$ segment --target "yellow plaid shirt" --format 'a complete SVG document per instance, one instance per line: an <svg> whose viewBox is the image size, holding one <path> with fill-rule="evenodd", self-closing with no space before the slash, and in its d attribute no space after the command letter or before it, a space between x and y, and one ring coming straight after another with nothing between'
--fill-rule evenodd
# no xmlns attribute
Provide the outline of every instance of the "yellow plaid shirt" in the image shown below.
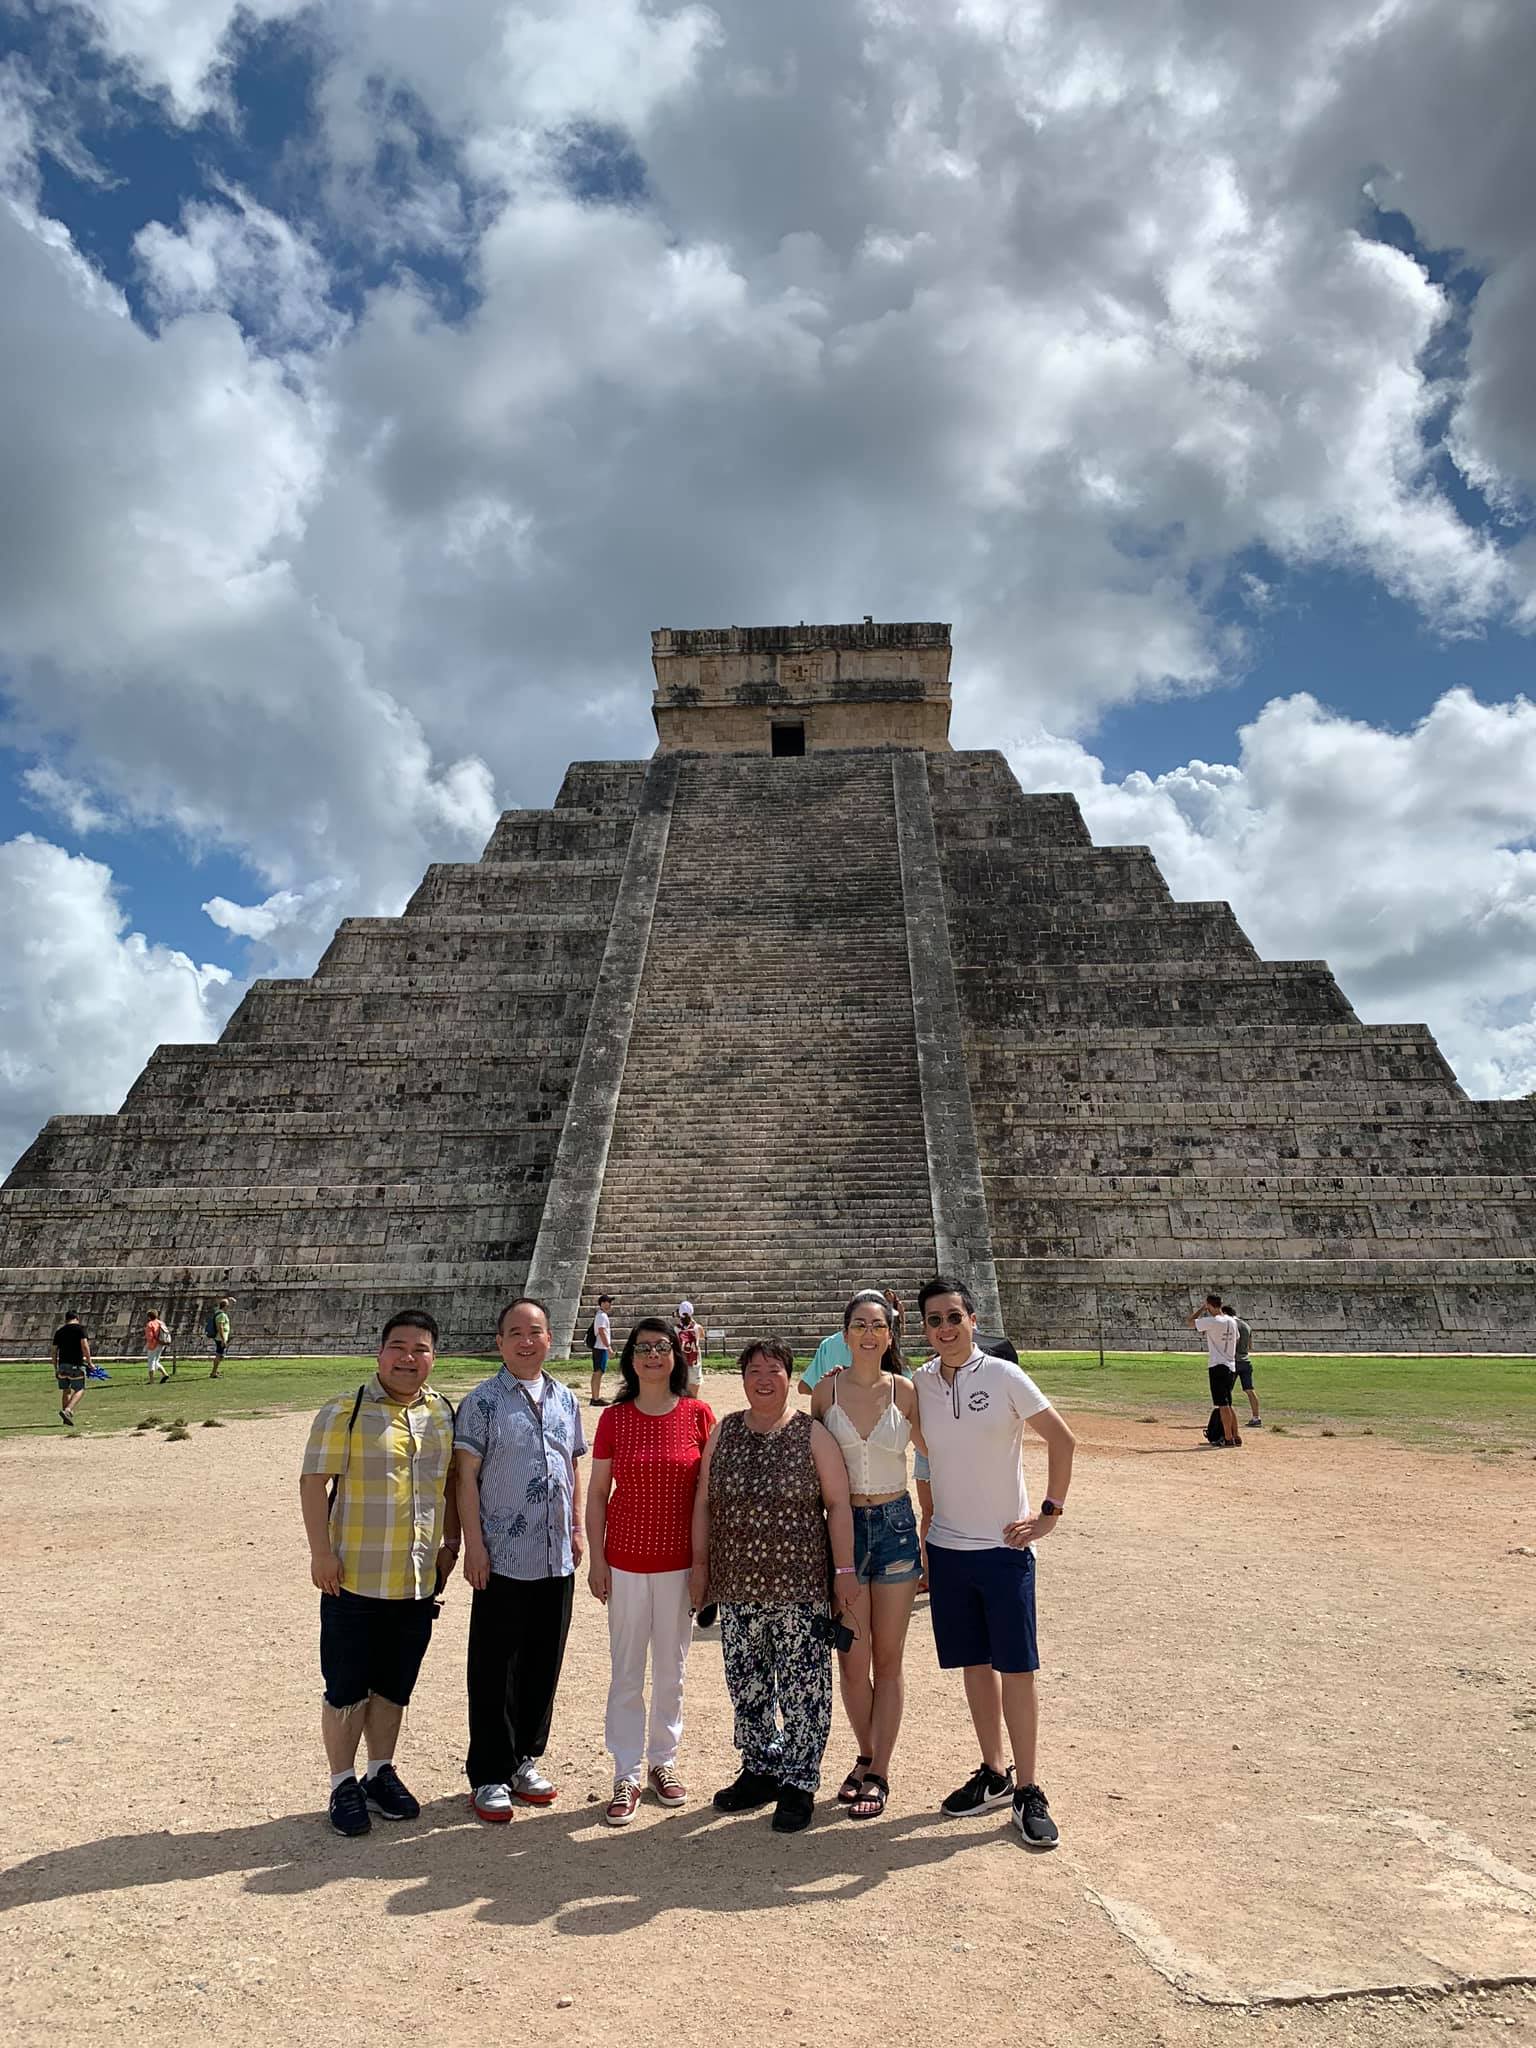
<svg viewBox="0 0 1536 2048"><path fill-rule="evenodd" d="M376 1376L367 1385L352 1428L348 1427L356 1399L355 1389L325 1405L315 1418L303 1457L302 1472L339 1479L330 1519L331 1538L342 1563L341 1585L349 1592L371 1598L424 1599L434 1594L436 1558L443 1536L445 1487L453 1450L453 1424L448 1401L425 1386L408 1405L393 1401Z"/></svg>

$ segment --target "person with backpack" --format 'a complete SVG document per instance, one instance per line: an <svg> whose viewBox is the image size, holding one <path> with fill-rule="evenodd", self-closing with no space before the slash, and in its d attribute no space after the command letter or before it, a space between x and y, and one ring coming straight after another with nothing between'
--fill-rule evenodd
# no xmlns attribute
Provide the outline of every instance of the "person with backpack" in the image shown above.
<svg viewBox="0 0 1536 2048"><path fill-rule="evenodd" d="M161 1318L158 1308L151 1308L143 1331L147 1365L147 1384L155 1384L157 1377L163 1382L169 1380L170 1374L164 1362L164 1354L170 1343L170 1333Z"/></svg>
<svg viewBox="0 0 1536 2048"><path fill-rule="evenodd" d="M210 1313L204 1325L204 1334L214 1345L214 1361L209 1377L215 1379L221 1376L221 1368L226 1354L231 1328L228 1298L221 1298L215 1310Z"/></svg>
<svg viewBox="0 0 1536 2048"><path fill-rule="evenodd" d="M301 1465L300 1502L310 1553L310 1578L321 1594L320 1659L323 1680L322 1737L331 1776L330 1821L337 1833L356 1837L370 1832L373 1814L390 1821L415 1820L421 1809L396 1772L394 1758L402 1721L428 1646L443 1590L461 1548L458 1506L452 1486L454 1406L427 1384L435 1361L438 1327L427 1311L407 1308L383 1326L373 1379L325 1404L314 1419ZM360 1740L369 1760L361 1784L355 1770Z"/></svg>
<svg viewBox="0 0 1536 2048"><path fill-rule="evenodd" d="M604 1293L599 1296L596 1313L585 1334L584 1340L592 1358L592 1372L590 1405L596 1407L608 1405L602 1395L603 1377L612 1352L611 1295Z"/></svg>
<svg viewBox="0 0 1536 2048"><path fill-rule="evenodd" d="M1239 1335L1236 1320L1224 1309L1218 1292L1207 1292L1203 1306L1190 1312L1186 1324L1201 1334L1208 1351L1208 1379L1213 1409L1204 1440L1212 1448L1242 1447L1232 1396L1237 1377L1235 1360Z"/></svg>

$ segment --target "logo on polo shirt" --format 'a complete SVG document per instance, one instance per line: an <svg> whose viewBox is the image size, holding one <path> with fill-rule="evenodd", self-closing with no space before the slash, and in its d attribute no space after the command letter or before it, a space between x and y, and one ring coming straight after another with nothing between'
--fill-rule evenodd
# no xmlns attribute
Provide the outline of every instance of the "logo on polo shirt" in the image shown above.
<svg viewBox="0 0 1536 2048"><path fill-rule="evenodd" d="M988 1392L984 1390L978 1390L971 1393L968 1398L968 1406L972 1412L979 1412L986 1409L990 1404L990 1397Z"/></svg>

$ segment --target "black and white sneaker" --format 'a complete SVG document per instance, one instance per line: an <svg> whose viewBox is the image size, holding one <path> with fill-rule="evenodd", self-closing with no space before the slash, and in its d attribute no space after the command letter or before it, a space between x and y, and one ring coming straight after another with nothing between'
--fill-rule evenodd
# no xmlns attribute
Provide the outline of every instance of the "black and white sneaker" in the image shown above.
<svg viewBox="0 0 1536 2048"><path fill-rule="evenodd" d="M1032 1784L1015 1791L1012 1802L1012 1820L1027 1847L1034 1850L1048 1850L1057 1846L1059 1838L1058 1829L1050 1815L1046 1797L1038 1785Z"/></svg>
<svg viewBox="0 0 1536 2048"><path fill-rule="evenodd" d="M363 1835L371 1831L371 1821L366 1797L356 1777L352 1776L344 1780L331 1794L329 1805L329 1818L333 1829L340 1834L351 1837Z"/></svg>
<svg viewBox="0 0 1536 2048"><path fill-rule="evenodd" d="M385 1763L378 1770L367 1775L364 1781L364 1791L369 1804L384 1818L397 1821L418 1819L420 1814L420 1804L404 1785L392 1763Z"/></svg>
<svg viewBox="0 0 1536 2048"><path fill-rule="evenodd" d="M983 1762L969 1779L941 1802L941 1811L949 1817L965 1817L985 1811L1007 1802L1013 1797L1015 1787L1012 1765L999 1774Z"/></svg>

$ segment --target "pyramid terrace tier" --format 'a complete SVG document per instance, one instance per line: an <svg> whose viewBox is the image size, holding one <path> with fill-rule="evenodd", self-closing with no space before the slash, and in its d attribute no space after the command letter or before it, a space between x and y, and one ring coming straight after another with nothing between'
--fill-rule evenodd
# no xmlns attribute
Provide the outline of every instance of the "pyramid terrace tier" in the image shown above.
<svg viewBox="0 0 1536 2048"><path fill-rule="evenodd" d="M1235 1257L1217 1266L1208 1261L999 1259L999 1275L1010 1334L1021 1351L1049 1348L1095 1350L1101 1337L1106 1351L1176 1351L1189 1353L1188 1377L1169 1367L1168 1399L1182 1406L1201 1404L1205 1393L1205 1352L1185 1320L1210 1286L1235 1305L1252 1327L1256 1379L1261 1385L1265 1353L1481 1354L1530 1355L1536 1350L1536 1260L1467 1256L1376 1261L1317 1258L1289 1262L1262 1257Z"/></svg>
<svg viewBox="0 0 1536 2048"><path fill-rule="evenodd" d="M505 1111L565 1105L576 1070L580 1039L524 1040L510 1048L490 1039L434 1039L428 1046L408 1043L386 1047L337 1039L242 1042L159 1047L124 1102L124 1110L147 1115L191 1107L205 1112L368 1111L387 1107L400 1116L448 1105L502 1104Z"/></svg>
<svg viewBox="0 0 1536 2048"><path fill-rule="evenodd" d="M433 865L405 907L405 917L411 920L514 916L520 914L599 910L611 914L624 864L622 849L606 859L501 861Z"/></svg>
<svg viewBox="0 0 1536 2048"><path fill-rule="evenodd" d="M1420 1026L1316 1025L1231 1025L1215 1020L1208 1024L1129 1029L1111 1022L1082 1031L1063 1025L1044 1035L1019 1027L989 1028L971 1033L969 1063L972 1087L979 1098L1009 1101L1087 1099L1106 1089L1187 1090L1192 1102L1214 1087L1243 1093L1281 1086L1310 1096L1409 1087L1461 1097L1461 1090L1429 1031Z"/></svg>
<svg viewBox="0 0 1536 2048"><path fill-rule="evenodd" d="M542 1038L558 1032L584 1033L596 980L595 970L589 974L489 973L440 969L432 973L407 973L392 982L373 977L326 980L257 980L249 990L226 1027L224 1043L341 1036L384 1043L414 1037L426 1048L439 1033L450 1037L529 1034Z"/></svg>

